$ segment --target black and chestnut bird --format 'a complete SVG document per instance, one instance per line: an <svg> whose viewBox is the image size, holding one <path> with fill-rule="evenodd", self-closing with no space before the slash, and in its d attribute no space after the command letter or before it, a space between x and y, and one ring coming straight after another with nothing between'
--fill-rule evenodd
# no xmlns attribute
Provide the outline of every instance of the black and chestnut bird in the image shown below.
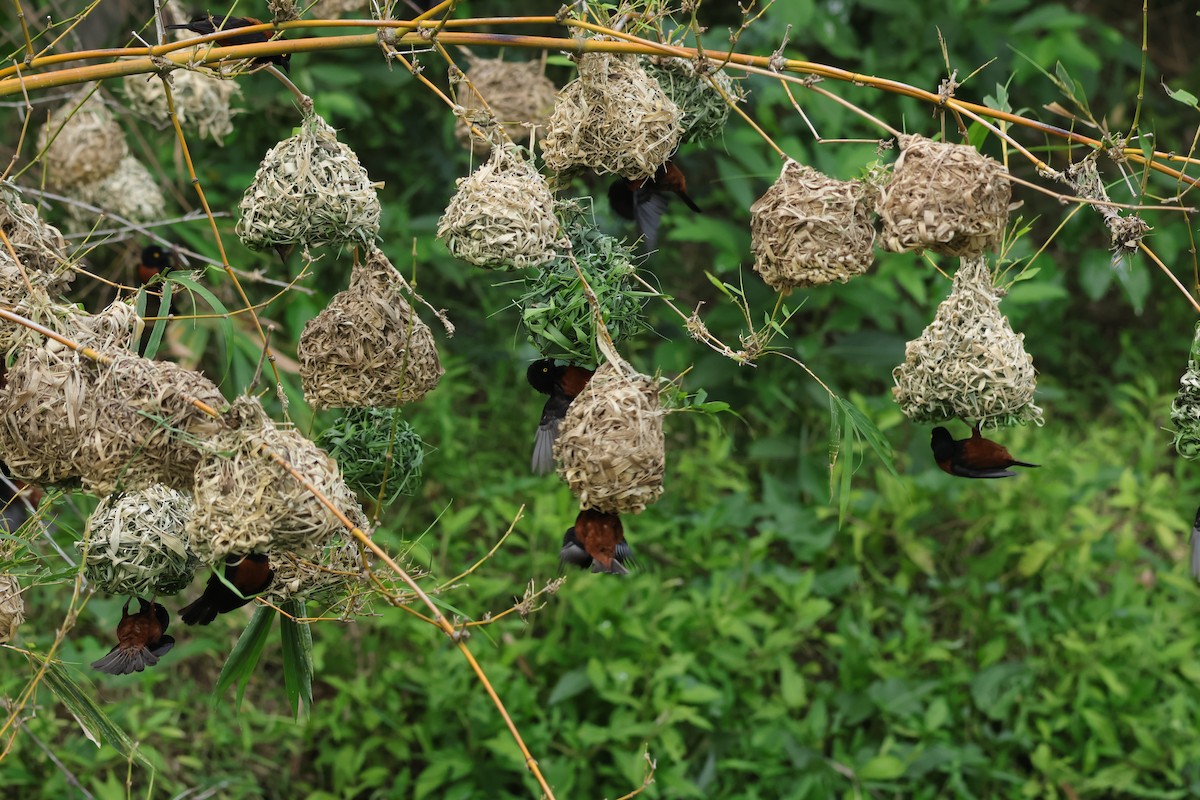
<svg viewBox="0 0 1200 800"><path fill-rule="evenodd" d="M145 285L158 275L175 267L175 261L171 251L157 244L151 244L142 250L137 268L137 276L140 284Z"/></svg>
<svg viewBox="0 0 1200 800"><path fill-rule="evenodd" d="M632 551L625 539L622 524L618 515L605 513L592 509L580 510L573 527L569 528L564 535L560 558L561 563L569 563L584 569L590 568L594 573L628 574L627 565L632 564Z"/></svg>
<svg viewBox="0 0 1200 800"><path fill-rule="evenodd" d="M206 35L224 31L265 24L261 20L251 17L238 17L213 15L205 13L196 15L188 23L168 25L167 29L185 29L200 35ZM225 37L215 42L218 46L232 46L262 43L272 40L270 31L257 31ZM257 57L253 60L253 64L271 63L278 64L286 73L289 69L290 53Z"/></svg>
<svg viewBox="0 0 1200 800"><path fill-rule="evenodd" d="M621 217L635 221L648 251L656 249L658 232L662 215L668 206L671 193L677 195L694 211L701 214L701 210L687 193L687 181L685 175L673 161L668 160L650 179L631 180L620 178L611 184L608 191L608 197L612 210Z"/></svg>
<svg viewBox="0 0 1200 800"><path fill-rule="evenodd" d="M534 389L549 396L541 414L531 461L531 468L534 474L546 474L554 470L553 447L561 422L565 417L570 404L583 391L594 371L572 365L557 365L554 359L541 359L530 364L527 370L527 380Z"/></svg>
<svg viewBox="0 0 1200 800"><path fill-rule="evenodd" d="M174 639L165 633L169 624L169 615L162 605L137 597L141 609L135 614L128 614L129 600L125 602L122 611L122 618L116 629L118 643L102 658L92 663L92 667L104 673L120 675L143 671L147 667L156 665L159 659L174 646Z"/></svg>
<svg viewBox="0 0 1200 800"><path fill-rule="evenodd" d="M1005 447L981 436L979 424L975 424L970 438L956 441L945 427L935 427L932 432L931 446L935 460L940 469L951 475L968 478L987 479L1010 477L1017 474L1007 468L1016 466L1036 468L1040 465L1016 460Z"/></svg>
<svg viewBox="0 0 1200 800"><path fill-rule="evenodd" d="M208 625L219 615L243 606L269 587L275 575L270 566L268 557L264 554L252 553L243 557L233 556L227 558L224 574L226 582L237 588L238 592L233 591L214 571L200 597L180 611L180 618L188 625Z"/></svg>

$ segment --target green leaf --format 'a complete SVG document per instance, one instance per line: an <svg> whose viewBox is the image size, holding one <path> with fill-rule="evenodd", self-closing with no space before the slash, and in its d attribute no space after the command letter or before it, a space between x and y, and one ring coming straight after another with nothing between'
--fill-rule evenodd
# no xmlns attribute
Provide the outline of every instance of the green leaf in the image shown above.
<svg viewBox="0 0 1200 800"><path fill-rule="evenodd" d="M70 676L60 661L45 662L44 682L59 700L64 704L83 730L84 734L99 747L104 741L118 750L126 760L134 760L153 771L154 767L139 749L133 739L107 716L90 692L85 691ZM28 658L37 659L32 653L27 653Z"/></svg>
<svg viewBox="0 0 1200 800"><path fill-rule="evenodd" d="M857 777L863 781L882 781L893 780L902 776L906 770L904 763L899 758L889 755L880 755L874 757L857 772Z"/></svg>
<svg viewBox="0 0 1200 800"><path fill-rule="evenodd" d="M157 353L167 326L168 318L170 314L173 285L170 280L165 280L162 285L162 294L161 301L157 315L158 319L154 323L144 351L142 355L146 358L153 358ZM145 292L143 288L139 293L138 301L139 305L139 315L143 315L145 310L142 304Z"/></svg>
<svg viewBox="0 0 1200 800"><path fill-rule="evenodd" d="M181 273L172 274L172 280L176 282L189 291L198 294L205 300L215 313L221 314L220 322L225 343L231 343L235 340L233 323L227 308L213 292L189 276ZM233 347L228 345L225 349L226 367L227 372L232 364Z"/></svg>
<svg viewBox="0 0 1200 800"><path fill-rule="evenodd" d="M1056 545L1052 542L1041 540L1033 543L1026 547L1018 564L1018 572L1024 577L1030 577L1040 571L1049 557L1056 550Z"/></svg>
<svg viewBox="0 0 1200 800"><path fill-rule="evenodd" d="M298 719L307 714L312 704L313 648L311 628L308 623L298 622L292 617L301 618L306 616L305 602L292 598L283 604L283 610L292 616L281 615L281 635L285 685L290 705Z"/></svg>
<svg viewBox="0 0 1200 800"><path fill-rule="evenodd" d="M225 691L236 682L238 686L236 707L240 708L245 689L266 644L276 611L270 606L262 605L256 612L230 654L219 676L210 702L215 705L222 702Z"/></svg>
<svg viewBox="0 0 1200 800"><path fill-rule="evenodd" d="M1164 82L1162 86L1168 97L1178 102L1196 109L1200 110L1200 98L1190 92L1183 90L1171 90Z"/></svg>

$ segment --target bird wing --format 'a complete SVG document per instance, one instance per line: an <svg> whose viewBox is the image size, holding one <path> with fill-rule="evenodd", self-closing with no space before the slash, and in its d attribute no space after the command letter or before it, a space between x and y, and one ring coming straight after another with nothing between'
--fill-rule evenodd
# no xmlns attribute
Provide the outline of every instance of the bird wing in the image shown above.
<svg viewBox="0 0 1200 800"><path fill-rule="evenodd" d="M531 461L531 471L537 475L544 475L554 471L555 464L553 454L553 446L558 434L559 427L561 420L557 418L549 418L542 421L537 430Z"/></svg>
<svg viewBox="0 0 1200 800"><path fill-rule="evenodd" d="M645 190L638 190L633 192L634 213L638 229L642 236L647 251L653 251L657 249L657 240L662 216L669 204L669 198L667 194Z"/></svg>

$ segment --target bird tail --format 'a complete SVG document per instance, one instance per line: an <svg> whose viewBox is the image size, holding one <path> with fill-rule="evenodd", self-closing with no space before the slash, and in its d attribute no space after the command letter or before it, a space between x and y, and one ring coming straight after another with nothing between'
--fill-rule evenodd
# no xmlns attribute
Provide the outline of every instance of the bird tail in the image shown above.
<svg viewBox="0 0 1200 800"><path fill-rule="evenodd" d="M537 431L531 462L531 471L537 475L545 475L554 471L555 465L553 454L553 446L558 433L560 420L552 419L540 425Z"/></svg>
<svg viewBox="0 0 1200 800"><path fill-rule="evenodd" d="M1032 468L1037 468L1042 465L1030 463L1017 461L1013 461L1011 465Z"/></svg>
<svg viewBox="0 0 1200 800"><path fill-rule="evenodd" d="M92 663L92 667L101 672L114 675L122 675L142 671L147 667L157 664L159 657L171 649L175 640L171 637L164 636L153 651L145 647L124 648L119 645L113 647L108 654Z"/></svg>
<svg viewBox="0 0 1200 800"><path fill-rule="evenodd" d="M199 598L180 610L180 618L186 625L207 625L214 621L218 613L216 603L203 594Z"/></svg>
<svg viewBox="0 0 1200 800"><path fill-rule="evenodd" d="M608 566L603 565L598 559L593 559L591 570L594 573L605 573L610 574L625 575L629 574L629 570L615 557L609 560Z"/></svg>

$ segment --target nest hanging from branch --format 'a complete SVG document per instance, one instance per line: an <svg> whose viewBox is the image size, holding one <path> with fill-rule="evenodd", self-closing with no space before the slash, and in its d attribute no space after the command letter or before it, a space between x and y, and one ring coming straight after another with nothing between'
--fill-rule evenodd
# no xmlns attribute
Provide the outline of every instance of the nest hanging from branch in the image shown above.
<svg viewBox="0 0 1200 800"><path fill-rule="evenodd" d="M1011 187L1005 168L971 146L937 142L916 135L900 135L899 140L901 151L890 181L883 186L876 209L883 223L881 242L886 249L896 252L924 249L951 256L972 256L996 249L1002 242L1011 196Z"/></svg>
<svg viewBox="0 0 1200 800"><path fill-rule="evenodd" d="M76 199L136 223L145 223L165 217L165 199L156 181L144 164L131 155L123 159L114 171L94 182L80 183L70 189L70 194ZM76 205L66 205L68 216L77 230L88 230L95 224L96 213Z"/></svg>
<svg viewBox="0 0 1200 800"><path fill-rule="evenodd" d="M337 461L347 485L355 491L380 500L383 505L390 505L402 495L414 495L421 482L423 458L426 450L423 440L413 427L403 419L398 408L350 408L332 426L321 433L318 443Z"/></svg>
<svg viewBox="0 0 1200 800"><path fill-rule="evenodd" d="M557 173L576 166L585 166L599 173L616 173L630 180L651 178L678 148L683 130L680 123L680 111L663 90L639 65L635 56L588 52L578 58L579 76L561 91L541 145L546 166Z"/></svg>
<svg viewBox="0 0 1200 800"><path fill-rule="evenodd" d="M67 293L76 274L68 262L66 242L59 230L41 220L34 205L22 202L20 192L14 184L0 180L0 228L8 238L21 264L25 268L31 284L43 287L51 297ZM12 263L6 247L0 247L0 259Z"/></svg>
<svg viewBox="0 0 1200 800"><path fill-rule="evenodd" d="M94 183L116 170L129 151L123 132L97 90L88 87L75 94L54 113L50 120L40 130L37 142L38 151L43 153L47 171L47 182L51 187L62 190L81 184Z"/></svg>
<svg viewBox="0 0 1200 800"><path fill-rule="evenodd" d="M218 563L229 555L240 555L272 549L308 556L316 553L343 527L338 520L304 485L266 453L270 451L284 460L354 522L365 525L365 518L352 492L346 486L333 459L297 431L281 427L269 418L256 397L238 397L226 419L231 427L218 433L203 449L202 461L196 470L193 494L197 509L187 528L193 548L206 563Z"/></svg>
<svg viewBox="0 0 1200 800"><path fill-rule="evenodd" d="M437 386L443 372L432 333L401 294L408 286L382 252L373 247L365 261L354 266L349 289L337 294L319 315L305 325L297 349L305 398L314 408L372 406L392 407L417 400Z"/></svg>
<svg viewBox="0 0 1200 800"><path fill-rule="evenodd" d="M472 264L491 269L510 269L542 266L557 256L559 224L554 212L554 198L545 179L518 148L510 146L495 147L490 159L468 177L459 180L457 192L451 199L438 225L437 237L443 239L452 256Z"/></svg>
<svg viewBox="0 0 1200 800"><path fill-rule="evenodd" d="M685 58L652 56L639 56L639 62L649 76L656 81L681 113L680 123L682 130L681 144L689 142L703 143L722 135L732 108L721 93L739 102L743 97L725 71L697 72L697 62Z"/></svg>
<svg viewBox="0 0 1200 800"><path fill-rule="evenodd" d="M583 391L570 405L554 445L554 455L560 475L580 501L581 508L616 514L638 513L661 496L665 461L661 405L658 385L652 378L637 373L627 364L609 361L599 367Z"/></svg>
<svg viewBox="0 0 1200 800"><path fill-rule="evenodd" d="M1015 333L999 308L1000 294L994 287L985 257L962 258L950 295L939 305L934 319L918 338L906 344L905 361L893 370L893 396L907 417L916 422L940 423L955 418L989 427L1042 422L1042 410L1033 403L1037 376L1030 356L1023 347L1024 335Z"/></svg>
<svg viewBox="0 0 1200 800"><path fill-rule="evenodd" d="M810 287L848 280L867 271L874 259L875 229L870 215L874 193L869 185L860 181L840 181L826 176L814 169L788 159L774 185L751 206L751 248L755 258L754 268L772 288L778 291L800 287Z"/></svg>
<svg viewBox="0 0 1200 800"><path fill-rule="evenodd" d="M84 570L87 578L100 590L111 595L176 595L190 584L200 563L189 545L185 526L193 511L193 502L189 495L161 485L155 485L140 491L110 495L104 498L88 518L84 539L76 543L86 554Z"/></svg>
<svg viewBox="0 0 1200 800"><path fill-rule="evenodd" d="M21 588L15 576L0 573L0 644L10 642L16 635L18 629L25 619L24 612L25 607Z"/></svg>
<svg viewBox="0 0 1200 800"><path fill-rule="evenodd" d="M170 73L176 114L181 126L203 138L211 138L219 144L233 129L232 119L239 111L233 108L233 102L241 97L241 91L237 81L217 78L206 72L180 69ZM126 75L123 80L123 88L130 110L160 129L170 125L169 112L165 89L159 75ZM176 30L176 42L197 37L195 33L185 30Z"/></svg>
<svg viewBox="0 0 1200 800"><path fill-rule="evenodd" d="M496 124L502 125L510 142L520 143L529 138L533 130L544 129L558 97L557 87L543 73L541 61L509 61L479 58L469 55L470 64L464 80L457 81L456 100L461 110L462 121L455 127L455 137L463 146L468 147L477 155L487 155L493 143L474 134L469 122L486 131ZM491 111L491 115L481 104L477 93L482 96Z"/></svg>
<svg viewBox="0 0 1200 800"><path fill-rule="evenodd" d="M1187 368L1180 379L1180 387L1171 407L1171 420L1176 430L1174 444L1179 456L1193 461L1200 457L1200 323L1197 324L1190 351Z"/></svg>
<svg viewBox="0 0 1200 800"><path fill-rule="evenodd" d="M246 246L255 249L285 245L317 246L329 244L372 244L379 233L381 209L374 185L351 148L337 140L336 131L310 108L306 112L299 133L277 144L264 157L253 181L240 202L241 217L236 226L237 234Z"/></svg>
<svg viewBox="0 0 1200 800"><path fill-rule="evenodd" d="M326 604L339 603L339 616L344 619L352 618L365 608L372 595L372 586L365 570L357 541L345 534L339 534L321 549L316 558L302 557L290 552L272 549L267 552L271 567L274 571L274 580L264 596L267 601L278 605L290 599L300 599ZM359 525L370 534L365 525Z"/></svg>

